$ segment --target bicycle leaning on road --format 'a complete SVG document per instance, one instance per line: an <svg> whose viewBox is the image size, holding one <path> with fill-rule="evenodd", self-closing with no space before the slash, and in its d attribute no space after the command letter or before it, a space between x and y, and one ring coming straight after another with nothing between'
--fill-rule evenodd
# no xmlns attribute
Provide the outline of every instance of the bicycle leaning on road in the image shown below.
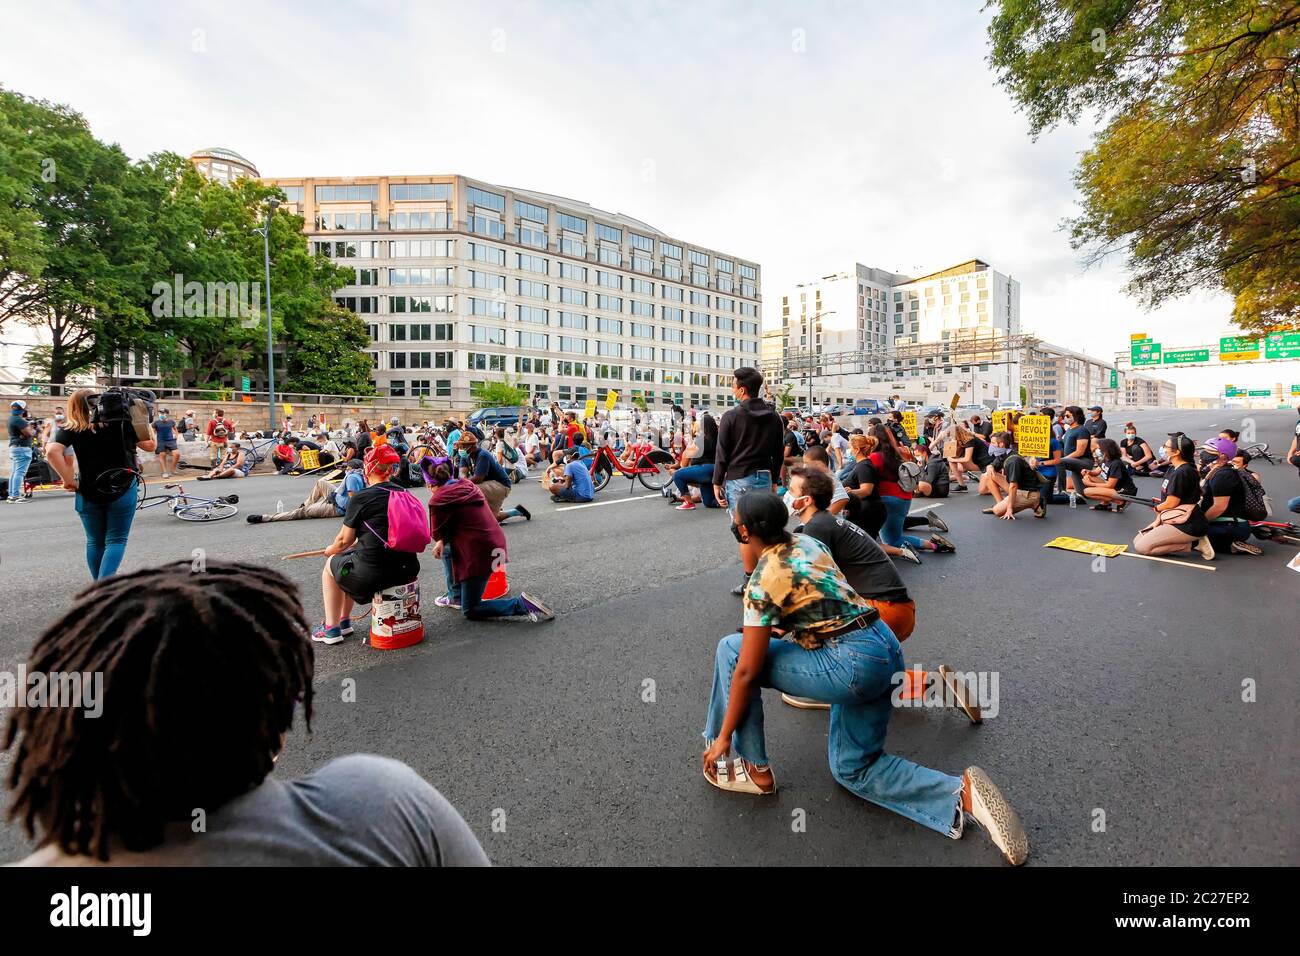
<svg viewBox="0 0 1300 956"><path fill-rule="evenodd" d="M159 495L151 495L140 473L134 469L118 468L109 470L100 475L95 485L96 489L103 494L114 497L131 492L134 487L137 497L137 511L165 505L171 513L181 520L203 522L222 520L237 514L238 495L222 496L212 499L187 493L180 483L170 483L163 486L166 493Z"/></svg>

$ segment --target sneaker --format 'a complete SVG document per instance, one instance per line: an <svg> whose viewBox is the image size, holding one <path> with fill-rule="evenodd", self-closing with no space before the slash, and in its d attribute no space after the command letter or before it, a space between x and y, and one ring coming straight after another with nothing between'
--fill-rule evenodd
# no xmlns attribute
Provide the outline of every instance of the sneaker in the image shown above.
<svg viewBox="0 0 1300 956"><path fill-rule="evenodd" d="M1195 545L1195 550L1199 552L1203 559L1207 561L1215 560L1216 554L1208 536L1202 536Z"/></svg>
<svg viewBox="0 0 1300 956"><path fill-rule="evenodd" d="M1113 510L1111 504L1107 503L1101 503L1092 505L1090 510L1097 511L1106 511L1108 512Z"/></svg>
<svg viewBox="0 0 1300 956"><path fill-rule="evenodd" d="M695 504L690 500L688 499L677 505L675 510L695 510Z"/></svg>
<svg viewBox="0 0 1300 956"><path fill-rule="evenodd" d="M313 641L329 645L339 644L345 639L338 626L328 628L322 623L314 629L311 636Z"/></svg>
<svg viewBox="0 0 1300 956"><path fill-rule="evenodd" d="M904 545L900 548L901 553L897 556L916 564L920 565L922 563L920 558L911 547Z"/></svg>
<svg viewBox="0 0 1300 956"><path fill-rule="evenodd" d="M527 609L528 616L532 622L536 623L550 621L555 618L554 612L541 602L522 591L519 596Z"/></svg>
<svg viewBox="0 0 1300 956"><path fill-rule="evenodd" d="M934 543L936 551L942 553L955 553L956 549L955 545L948 539L936 533L930 535L931 542Z"/></svg>
<svg viewBox="0 0 1300 956"><path fill-rule="evenodd" d="M257 514L249 514L246 518L247 523L253 524L262 523L265 519L263 515Z"/></svg>
<svg viewBox="0 0 1300 956"><path fill-rule="evenodd" d="M829 710L831 705L810 698L798 697L782 693L781 700L788 705L799 709L820 710Z"/></svg>
<svg viewBox="0 0 1300 956"><path fill-rule="evenodd" d="M950 530L946 522L942 519L933 511L928 511L925 515L928 527L940 532L947 532Z"/></svg>
<svg viewBox="0 0 1300 956"><path fill-rule="evenodd" d="M950 700L966 714L972 724L982 724L982 714L977 702L970 697L968 685L964 681L958 682L956 673L945 665L939 665L938 672L947 690L946 700Z"/></svg>
<svg viewBox="0 0 1300 956"><path fill-rule="evenodd" d="M1245 541L1234 541L1231 545L1230 552L1236 554L1262 555L1263 551L1260 547Z"/></svg>
<svg viewBox="0 0 1300 956"><path fill-rule="evenodd" d="M343 636L348 636L354 634L354 629L353 624L350 618L342 618L338 624L340 632Z"/></svg>
<svg viewBox="0 0 1300 956"><path fill-rule="evenodd" d="M732 589L730 593L735 596L742 596L744 595L748 585L748 578L747 578Z"/></svg>
<svg viewBox="0 0 1300 956"><path fill-rule="evenodd" d="M528 521L531 521L532 515L523 505L516 505L514 509Z"/></svg>
<svg viewBox="0 0 1300 956"><path fill-rule="evenodd" d="M988 835L1008 863L1019 866L1025 862L1029 853L1029 841L1022 824L1014 810L999 789L982 769L972 765L964 771L961 797L962 809L974 823Z"/></svg>
<svg viewBox="0 0 1300 956"><path fill-rule="evenodd" d="M448 595L443 595L436 598L434 602L436 607L460 610L462 606Z"/></svg>
<svg viewBox="0 0 1300 956"><path fill-rule="evenodd" d="M957 484L959 485L952 486L950 490L953 493L968 493L968 488L963 484Z"/></svg>
<svg viewBox="0 0 1300 956"><path fill-rule="evenodd" d="M1042 501L1040 496L1040 502L1033 510L1034 518L1045 518L1046 514L1046 504Z"/></svg>

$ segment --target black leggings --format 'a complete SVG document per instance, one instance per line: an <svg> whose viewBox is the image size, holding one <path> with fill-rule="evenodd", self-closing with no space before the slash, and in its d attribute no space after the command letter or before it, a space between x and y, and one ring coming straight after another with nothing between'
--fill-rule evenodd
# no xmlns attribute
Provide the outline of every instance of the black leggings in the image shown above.
<svg viewBox="0 0 1300 956"><path fill-rule="evenodd" d="M1064 458L1058 464L1058 483L1061 491L1065 493L1067 489L1066 482L1067 472L1081 473L1092 468L1096 465L1091 458ZM1079 486L1078 493L1082 495L1082 479L1080 478L1074 483Z"/></svg>

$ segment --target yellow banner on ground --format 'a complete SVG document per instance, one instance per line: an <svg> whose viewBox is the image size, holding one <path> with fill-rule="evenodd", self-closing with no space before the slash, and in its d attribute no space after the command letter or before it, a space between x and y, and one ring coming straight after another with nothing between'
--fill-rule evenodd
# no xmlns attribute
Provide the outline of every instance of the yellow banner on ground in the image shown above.
<svg viewBox="0 0 1300 956"><path fill-rule="evenodd" d="M1121 544L1109 544L1068 537L1058 537L1048 542L1043 546L1108 557L1116 557L1127 550L1127 545Z"/></svg>
<svg viewBox="0 0 1300 956"><path fill-rule="evenodd" d="M594 417L597 403L595 399L588 399L585 405L584 416L584 420L590 419Z"/></svg>
<svg viewBox="0 0 1300 956"><path fill-rule="evenodd" d="M917 413L913 410L902 412L902 424L905 432L908 438L914 441L918 439Z"/></svg>
<svg viewBox="0 0 1300 956"><path fill-rule="evenodd" d="M619 393L614 390L610 390L607 397L605 404L607 411L612 411L617 403Z"/></svg>
<svg viewBox="0 0 1300 956"><path fill-rule="evenodd" d="M1051 426L1053 421L1050 416L1040 415L1024 415L1018 419L1016 433L1019 454L1027 457L1046 458L1050 457Z"/></svg>

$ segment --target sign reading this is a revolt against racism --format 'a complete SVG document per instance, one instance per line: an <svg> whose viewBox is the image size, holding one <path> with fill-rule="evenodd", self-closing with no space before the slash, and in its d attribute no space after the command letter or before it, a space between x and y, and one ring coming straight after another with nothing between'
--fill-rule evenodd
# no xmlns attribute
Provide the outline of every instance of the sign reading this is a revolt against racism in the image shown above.
<svg viewBox="0 0 1300 956"><path fill-rule="evenodd" d="M1052 418L1044 415L1024 415L1018 420L1017 427L1018 452L1024 457L1046 458L1050 457L1050 447Z"/></svg>

